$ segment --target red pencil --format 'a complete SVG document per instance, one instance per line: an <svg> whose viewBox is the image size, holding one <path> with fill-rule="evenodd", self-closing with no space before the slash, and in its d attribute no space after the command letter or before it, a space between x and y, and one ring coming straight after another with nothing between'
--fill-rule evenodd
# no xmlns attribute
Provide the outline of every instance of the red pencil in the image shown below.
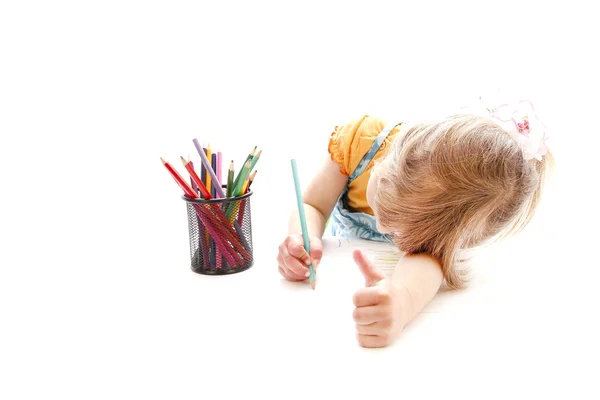
<svg viewBox="0 0 600 400"><path fill-rule="evenodd" d="M190 175L191 178L201 191L203 197L208 200L212 199L212 197L210 193L207 189L198 175L197 175L190 162L185 160L182 156L180 156L183 164L186 169Z"/></svg>
<svg viewBox="0 0 600 400"><path fill-rule="evenodd" d="M163 164L167 169L175 180L183 190L186 195L191 198L198 198L198 196L191 187L179 174L168 162L161 157L161 160Z"/></svg>
<svg viewBox="0 0 600 400"><path fill-rule="evenodd" d="M192 188L193 188L196 193L198 193L198 189L199 190L197 186L193 180L193 179L190 178L190 184ZM188 155L188 157L189 163L192 169L194 169L194 165L192 161L191 160L191 156Z"/></svg>

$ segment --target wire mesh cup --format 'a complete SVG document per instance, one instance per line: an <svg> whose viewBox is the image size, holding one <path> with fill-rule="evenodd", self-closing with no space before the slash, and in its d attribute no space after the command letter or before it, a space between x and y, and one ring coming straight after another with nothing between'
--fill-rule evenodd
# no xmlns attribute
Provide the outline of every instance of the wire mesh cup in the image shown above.
<svg viewBox="0 0 600 400"><path fill-rule="evenodd" d="M253 191L249 190L246 194L233 198L213 199L209 200L201 199L192 199L182 195L187 207L191 263L192 271L200 274L211 275L219 275L230 274L245 271L253 265L253 251L250 200Z"/></svg>

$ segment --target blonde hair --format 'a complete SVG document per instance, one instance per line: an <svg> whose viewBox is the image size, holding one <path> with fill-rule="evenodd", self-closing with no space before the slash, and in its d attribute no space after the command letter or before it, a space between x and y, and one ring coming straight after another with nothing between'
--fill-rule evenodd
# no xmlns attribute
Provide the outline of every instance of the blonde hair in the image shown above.
<svg viewBox="0 0 600 400"><path fill-rule="evenodd" d="M456 115L437 122L416 124L397 137L387 156L375 167L374 176L378 181L378 189L374 199L380 225L394 231L392 239L401 250L410 253L427 253L439 260L448 288L462 288L467 280L466 261L459 256L461 250L477 247L489 241L519 232L529 223L539 202L543 186L553 159L549 151L541 160L525 160L520 146L507 132L488 118L472 115Z"/></svg>

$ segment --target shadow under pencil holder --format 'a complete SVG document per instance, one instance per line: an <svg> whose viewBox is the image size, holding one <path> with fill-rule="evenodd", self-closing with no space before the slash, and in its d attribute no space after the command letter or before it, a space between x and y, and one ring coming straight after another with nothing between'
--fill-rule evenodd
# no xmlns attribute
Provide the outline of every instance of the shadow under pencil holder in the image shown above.
<svg viewBox="0 0 600 400"><path fill-rule="evenodd" d="M232 198L214 199L209 200L201 199L193 199L183 196L187 206L191 264L192 271L200 274L213 275L231 274L247 270L253 265L253 251L250 200L253 191L249 191L244 195Z"/></svg>

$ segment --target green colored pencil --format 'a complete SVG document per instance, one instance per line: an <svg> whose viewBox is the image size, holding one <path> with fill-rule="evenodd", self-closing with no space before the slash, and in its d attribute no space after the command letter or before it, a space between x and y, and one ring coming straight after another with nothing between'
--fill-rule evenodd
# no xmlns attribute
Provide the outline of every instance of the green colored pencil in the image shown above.
<svg viewBox="0 0 600 400"><path fill-rule="evenodd" d="M252 172L262 153L262 150L260 150L252 159L250 168L250 172Z"/></svg>
<svg viewBox="0 0 600 400"><path fill-rule="evenodd" d="M305 213L301 190L297 169L296 160L292 158L291 162L294 181L296 195L301 226L302 230L302 234L304 243L304 247L307 253L310 254L310 240L308 232ZM309 278L311 287L314 290L316 286L316 278L314 269L312 265L309 266L310 274Z"/></svg>
<svg viewBox="0 0 600 400"><path fill-rule="evenodd" d="M226 195L228 198L232 196L233 188L234 165L234 161L232 160L229 167L227 183L227 193Z"/></svg>
<svg viewBox="0 0 600 400"><path fill-rule="evenodd" d="M235 197L239 196L243 193L241 193L244 183L246 180L248 176L250 169L251 161L247 161L242 169L238 175L239 181L237 185L234 182L233 197Z"/></svg>
<svg viewBox="0 0 600 400"><path fill-rule="evenodd" d="M238 186L240 179L242 173L247 162L251 162L253 158L257 148L257 146L255 146L251 152L249 154L247 158L242 165L242 167L239 172L237 176L235 178L233 185L234 188ZM242 186L244 181L245 177L242 180Z"/></svg>

